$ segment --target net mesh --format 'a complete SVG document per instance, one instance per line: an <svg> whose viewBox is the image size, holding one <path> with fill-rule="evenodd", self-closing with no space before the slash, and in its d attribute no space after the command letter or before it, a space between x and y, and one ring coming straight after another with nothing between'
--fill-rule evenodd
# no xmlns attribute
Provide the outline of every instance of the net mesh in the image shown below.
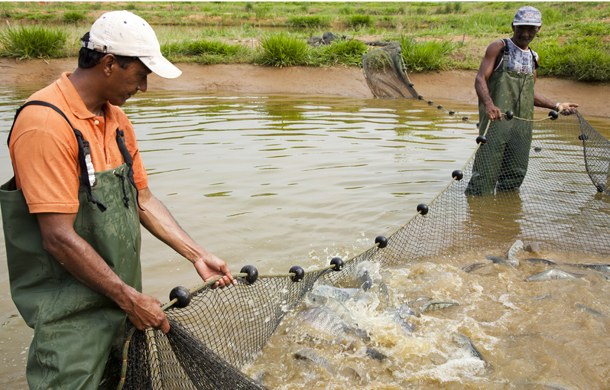
<svg viewBox="0 0 610 390"><path fill-rule="evenodd" d="M190 304L182 308L177 307L177 300L170 301L166 310L173 329L166 335L156 330L132 331L126 342L121 387L138 389L151 388L213 389L221 386L231 388L262 388L261 384L242 373L241 369L258 356L286 314L295 308L317 281L337 285L352 279L360 262L371 261L386 265L406 264L429 258L476 251L493 251L499 248L509 248L517 239L536 244L539 250L550 250L554 253L584 253L606 259L610 254L610 142L593 128L580 114L568 116L550 117L535 121L514 118L492 123L485 133L485 139L478 139L479 147L462 168L448 168L448 186L427 204L419 204L410 220L390 235L377 237L369 249L352 258L343 261L336 260L325 268L304 272L299 268L282 275L264 275L255 279L251 268L238 275L239 285L219 290L203 286L193 289ZM502 148L501 171L487 165L475 166L497 133L507 129L525 137L510 137ZM478 176L492 177L493 186L490 194L480 196L465 195L474 170ZM507 152L525 142L529 145L524 156ZM505 188L502 183L523 181L521 185L511 189ZM391 60L393 69L405 73L401 63ZM527 174L523 177L523 169L514 169L514 164L527 167ZM370 61L365 60L365 72L371 69ZM402 92L393 91L391 97L400 97ZM379 52L389 53L386 47Z"/></svg>

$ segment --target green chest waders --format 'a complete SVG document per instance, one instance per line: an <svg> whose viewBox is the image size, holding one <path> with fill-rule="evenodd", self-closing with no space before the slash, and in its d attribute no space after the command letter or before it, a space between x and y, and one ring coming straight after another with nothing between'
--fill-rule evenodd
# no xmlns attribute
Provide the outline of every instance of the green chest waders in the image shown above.
<svg viewBox="0 0 610 390"><path fill-rule="evenodd" d="M522 184L527 171L532 133L531 122L504 119L500 121L495 121L490 124L486 136L487 142L479 147L475 156L472 175L465 194L474 195L493 194L495 189L499 191L506 191L516 189ZM534 75L530 73L519 73L508 70L508 50L504 49L503 67L494 71L488 82L490 95L495 105L504 113L511 110L515 116L526 119L532 119L534 111ZM479 101L479 114L480 120L479 131L482 136L485 131L489 122L484 105Z"/></svg>
<svg viewBox="0 0 610 390"><path fill-rule="evenodd" d="M27 378L31 389L94 389L98 388L111 348L121 345L126 315L114 302L86 287L69 274L42 246L41 234L35 215L30 214L22 190L15 190L14 178L0 188L0 199L5 237L11 293L14 302L27 324L35 330L28 357ZM141 291L141 273L139 257L141 240L135 190L131 183L131 159L124 146L121 131L117 129L117 140L126 162L112 170L96 173L94 185L88 182L85 161L88 145L78 130L73 128L79 143L79 160L81 164L81 184L79 192L79 208L74 225L75 231L92 246L123 281Z"/></svg>

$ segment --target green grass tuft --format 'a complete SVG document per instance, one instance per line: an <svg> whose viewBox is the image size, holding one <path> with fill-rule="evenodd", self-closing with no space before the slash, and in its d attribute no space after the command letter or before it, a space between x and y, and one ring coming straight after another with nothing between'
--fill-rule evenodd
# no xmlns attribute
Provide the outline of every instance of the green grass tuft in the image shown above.
<svg viewBox="0 0 610 390"><path fill-rule="evenodd" d="M335 65L360 66L362 62L362 56L366 53L368 49L366 44L360 41L354 40L338 40L329 45L321 46L319 56L317 56L320 65L328 65L330 66Z"/></svg>
<svg viewBox="0 0 610 390"><path fill-rule="evenodd" d="M262 38L261 43L261 52L258 58L258 62L263 65L282 67L300 65L307 65L308 60L309 48L305 41L294 36L282 32L282 33L268 35Z"/></svg>
<svg viewBox="0 0 610 390"><path fill-rule="evenodd" d="M408 37L401 37L400 42L403 58L408 70L418 72L426 71L445 70L450 67L450 56L456 48L456 44L446 41L433 41L417 42L413 39Z"/></svg>
<svg viewBox="0 0 610 390"><path fill-rule="evenodd" d="M67 34L63 31L59 29L53 29L35 25L36 26L25 26L13 28L12 27L0 32L0 44L2 48L0 51L0 55L7 57L22 59L47 58L58 58L64 56L64 48L67 38Z"/></svg>

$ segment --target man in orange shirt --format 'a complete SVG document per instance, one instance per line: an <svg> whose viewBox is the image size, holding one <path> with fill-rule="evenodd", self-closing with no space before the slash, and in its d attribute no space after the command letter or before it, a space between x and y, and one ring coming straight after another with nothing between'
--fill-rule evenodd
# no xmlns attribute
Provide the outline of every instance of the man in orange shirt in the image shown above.
<svg viewBox="0 0 610 390"><path fill-rule="evenodd" d="M141 293L140 224L191 262L204 282L217 277L216 288L235 283L226 263L195 242L177 223L166 208L150 191L132 125L120 107L133 95L147 90L147 77L152 71L164 78L177 78L182 72L163 57L155 33L145 20L127 11L114 11L103 14L83 37L77 69L32 95L18 111L8 141L15 177L1 187L0 193L12 298L27 324L34 328L34 337L29 351L27 375L30 388L98 388L111 350L121 344L126 317L139 329L154 327L168 333L170 325L157 299Z"/></svg>

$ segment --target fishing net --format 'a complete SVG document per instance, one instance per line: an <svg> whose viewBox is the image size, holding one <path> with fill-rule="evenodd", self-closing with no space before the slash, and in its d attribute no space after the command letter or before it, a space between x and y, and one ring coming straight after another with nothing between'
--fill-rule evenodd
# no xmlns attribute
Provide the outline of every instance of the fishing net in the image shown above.
<svg viewBox="0 0 610 390"><path fill-rule="evenodd" d="M535 251L598 256L602 259L610 254L610 143L580 115L559 116L552 112L540 120L525 120L506 113L502 122L492 122L473 143L474 155L461 167L447 167L447 187L427 203L419 204L409 220L394 232L376 237L370 248L350 259L333 258L327 267L311 271L295 266L284 274L259 276L255 266L244 267L238 277L238 285L219 290L205 285L190 290L175 288L165 309L171 324L171 331L166 335L157 330L130 331L125 344L120 387L140 389L156 388L205 389L225 388L248 389L264 388L259 379L248 378L241 370L259 355L285 316L297 307L316 282L337 285L352 279L363 262L375 262L385 266L407 264L419 261L473 251L486 252L509 247L517 240L532 244ZM497 139L503 131L511 135L499 146ZM469 184L475 176L487 184ZM370 59L365 61L365 71L373 66ZM405 91L412 88L406 77ZM403 73L405 68L401 67L391 66ZM525 153L514 152L524 147Z"/></svg>

